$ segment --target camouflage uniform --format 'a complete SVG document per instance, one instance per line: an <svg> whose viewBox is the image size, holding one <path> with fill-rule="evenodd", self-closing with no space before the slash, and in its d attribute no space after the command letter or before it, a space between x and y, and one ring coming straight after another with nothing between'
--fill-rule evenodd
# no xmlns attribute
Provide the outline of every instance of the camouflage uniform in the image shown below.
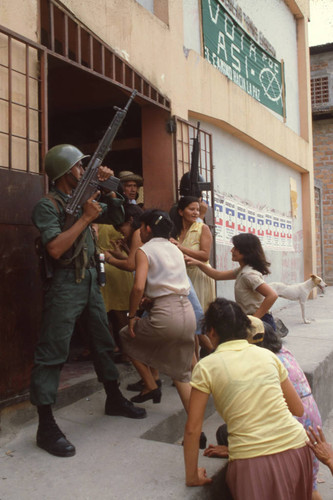
<svg viewBox="0 0 333 500"><path fill-rule="evenodd" d="M55 403L61 368L68 358L70 343L76 321L81 316L87 329L95 368L99 381L104 383L118 379L118 371L112 359L114 343L109 331L107 316L97 280L97 273L94 256L95 252L95 244L91 229L87 227L73 245L74 252L80 238L82 248L75 259L71 261L65 259L57 261L53 260L53 276L49 282L44 297L43 312L41 334L36 348L31 380L30 397L33 405L51 405ZM65 218L64 207L69 197L54 187L50 194L39 201L34 209L32 219L41 234L41 241L44 246L61 233ZM100 203L104 211L95 222L101 223L120 224L123 219L122 199L107 197L107 204Z"/></svg>

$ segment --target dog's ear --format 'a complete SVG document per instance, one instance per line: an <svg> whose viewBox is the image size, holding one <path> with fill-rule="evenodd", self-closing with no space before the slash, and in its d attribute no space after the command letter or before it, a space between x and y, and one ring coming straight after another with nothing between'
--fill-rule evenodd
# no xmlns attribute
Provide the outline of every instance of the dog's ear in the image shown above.
<svg viewBox="0 0 333 500"><path fill-rule="evenodd" d="M314 279L319 277L313 274L311 274L310 277L310 278Z"/></svg>

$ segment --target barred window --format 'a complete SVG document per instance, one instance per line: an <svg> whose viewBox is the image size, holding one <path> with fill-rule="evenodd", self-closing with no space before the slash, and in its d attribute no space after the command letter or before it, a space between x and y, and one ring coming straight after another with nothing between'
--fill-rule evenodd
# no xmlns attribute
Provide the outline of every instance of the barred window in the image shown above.
<svg viewBox="0 0 333 500"><path fill-rule="evenodd" d="M41 143L41 135L40 124L42 111L40 98L41 78L40 62L41 54L37 47L25 40L20 40L18 36L1 32L0 39L0 167L10 169L36 173L39 172L39 163Z"/></svg>
<svg viewBox="0 0 333 500"><path fill-rule="evenodd" d="M317 107L321 105L329 102L329 93L328 76L323 77L311 78L311 99L312 107Z"/></svg>

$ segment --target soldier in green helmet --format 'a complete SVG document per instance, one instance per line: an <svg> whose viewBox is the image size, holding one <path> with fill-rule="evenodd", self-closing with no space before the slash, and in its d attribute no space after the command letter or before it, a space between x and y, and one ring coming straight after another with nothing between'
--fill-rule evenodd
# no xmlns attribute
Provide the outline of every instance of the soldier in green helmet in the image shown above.
<svg viewBox="0 0 333 500"><path fill-rule="evenodd" d="M114 343L109 331L107 318L97 279L94 238L91 228L91 222L118 224L123 221L123 199L114 193L106 195L98 202L99 191L89 198L77 215L77 219L69 229L64 229L66 204L83 173L82 161L86 156L77 148L68 144L61 144L50 149L45 158L45 170L52 184L51 191L39 201L33 211L32 220L40 232L41 241L52 264L53 274L46 288L44 299L41 334L36 348L31 379L30 398L32 403L38 407L39 423L37 434L37 445L55 456L67 457L75 455L75 448L60 430L53 417L52 406L55 402L59 383L60 370L68 358L70 342L76 321L81 316L87 328L94 365L98 378L104 385L107 396L105 406L105 414L110 415L117 415L133 418L143 418L147 415L144 409L136 407L122 395L119 389L118 372L112 358ZM101 166L98 172L99 181L106 181L113 173L109 168Z"/></svg>

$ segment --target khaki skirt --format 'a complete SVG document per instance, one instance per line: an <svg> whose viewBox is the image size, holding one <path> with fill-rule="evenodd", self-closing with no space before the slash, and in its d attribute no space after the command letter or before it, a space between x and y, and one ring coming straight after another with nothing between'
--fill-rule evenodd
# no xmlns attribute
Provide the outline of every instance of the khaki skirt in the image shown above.
<svg viewBox="0 0 333 500"><path fill-rule="evenodd" d="M183 295L171 294L154 299L152 307L147 315L136 322L134 330L135 338L131 337L126 326L120 332L123 351L131 358L154 368L169 376L173 379L182 382L189 382L191 378L191 364L194 350L196 322L192 306L187 297Z"/></svg>

